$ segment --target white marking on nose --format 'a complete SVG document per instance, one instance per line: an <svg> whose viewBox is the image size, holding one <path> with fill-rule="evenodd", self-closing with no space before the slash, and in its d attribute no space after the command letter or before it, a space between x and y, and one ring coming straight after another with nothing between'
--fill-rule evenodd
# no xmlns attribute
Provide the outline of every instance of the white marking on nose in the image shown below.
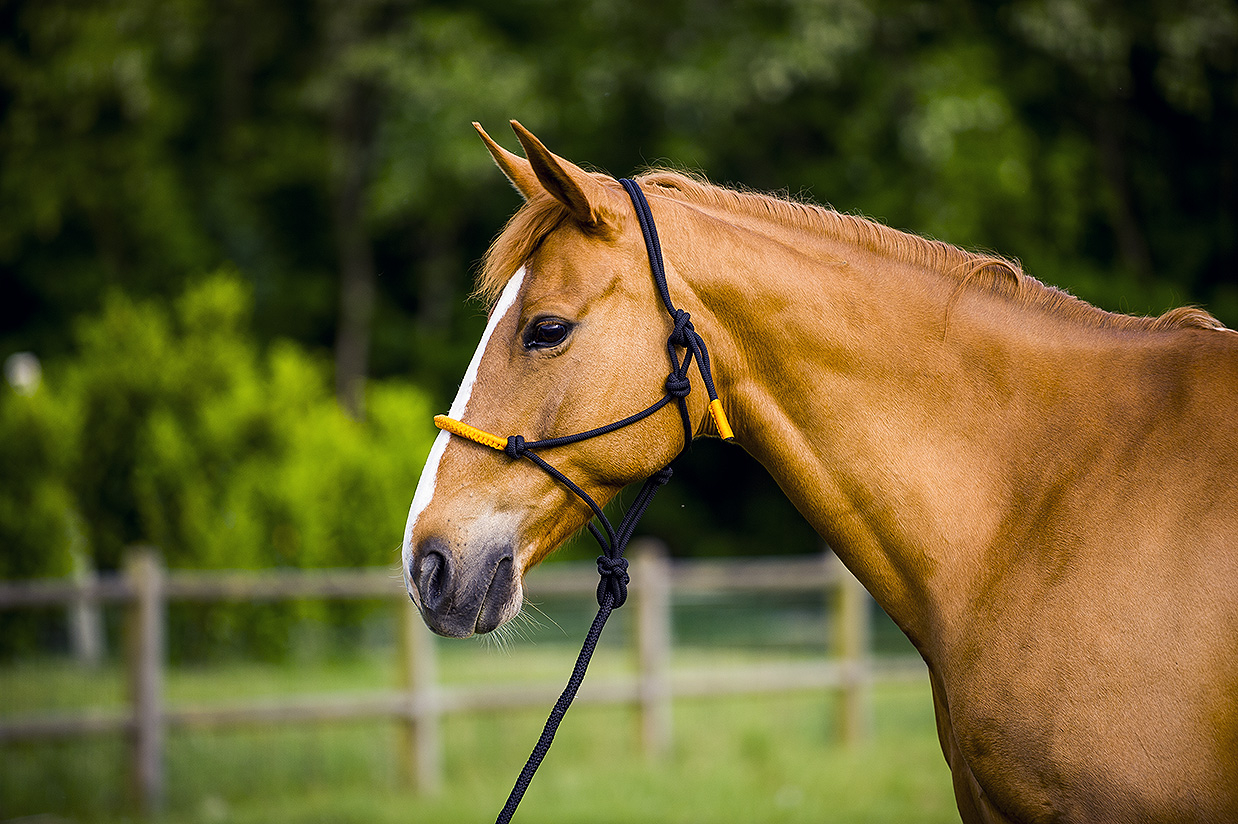
<svg viewBox="0 0 1238 824"><path fill-rule="evenodd" d="M514 305L527 270L523 265L509 280L491 314L480 342L472 357L456 396L447 415L458 420L462 418L470 398L481 360L496 328ZM409 575L412 550L412 536L417 519L432 500L437 479L438 467L450 437L446 431L440 431L435 439L416 488L406 524L402 552L403 568L406 579Z"/></svg>

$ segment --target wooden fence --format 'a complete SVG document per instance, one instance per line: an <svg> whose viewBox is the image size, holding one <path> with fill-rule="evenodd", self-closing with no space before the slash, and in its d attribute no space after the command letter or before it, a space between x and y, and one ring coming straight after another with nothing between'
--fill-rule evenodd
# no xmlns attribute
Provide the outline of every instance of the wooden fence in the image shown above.
<svg viewBox="0 0 1238 824"><path fill-rule="evenodd" d="M129 741L131 793L137 807L146 813L159 810L164 796L163 751L167 730L387 718L402 724L402 755L410 781L421 791L435 792L442 780L440 721L445 714L552 705L563 685L559 682L534 685L441 685L437 676L436 642L390 569L274 570L259 572L166 571L153 548L131 551L122 574L62 581L0 582L0 610L65 605L74 610L106 603L126 604L125 639L129 703L127 709L0 718L0 743L123 733ZM586 678L577 703L626 703L638 708L643 749L654 756L670 747L672 697L808 690L837 690L839 738L846 743L862 740L869 732L869 689L874 680L925 676L920 659L901 659L876 667L869 654L870 599L862 587L832 555L736 560L669 561L657 541L633 541L629 608L635 610L636 673L625 678ZM363 695L304 697L222 706L166 706L163 691L166 604L170 601L263 601L308 598L330 599L387 598L402 601L402 688ZM832 654L817 660L691 671L672 670L671 595L813 592L827 593L836 589ZM593 596L597 578L590 564L551 564L532 572L526 582L532 596Z"/></svg>

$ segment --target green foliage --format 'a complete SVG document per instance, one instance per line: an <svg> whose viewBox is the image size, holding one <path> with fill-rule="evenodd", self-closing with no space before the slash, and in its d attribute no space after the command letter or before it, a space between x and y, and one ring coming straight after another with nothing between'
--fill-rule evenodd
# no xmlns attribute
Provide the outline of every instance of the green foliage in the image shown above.
<svg viewBox="0 0 1238 824"><path fill-rule="evenodd" d="M80 528L78 511L68 483L78 447L77 415L73 403L62 403L44 390L29 396L17 393L6 386L0 399L0 548L0 579L31 577L39 575L66 575L71 571L70 551Z"/></svg>
<svg viewBox="0 0 1238 824"><path fill-rule="evenodd" d="M170 566L242 568L384 564L393 561L405 507L429 442L429 406L419 391L393 380L372 387L370 420L359 423L342 414L331 395L324 366L295 344L278 340L262 355L251 335L249 293L235 274L223 272L201 282L179 297L171 313L154 302L138 302L117 293L108 300L102 313L78 326L79 354L65 374L62 392L80 411L80 446L68 476L88 526L98 565L116 569L124 546L145 540L160 546Z"/></svg>
<svg viewBox="0 0 1238 824"><path fill-rule="evenodd" d="M83 528L102 563L115 565L123 544L156 536L171 551L217 559L228 541L272 542L246 563L304 563L341 535L328 514L346 495L375 500L387 492L337 466L339 488L318 489L286 460L293 440L353 459L402 461L371 446L390 384L373 393L374 418L357 432L326 410L326 368L315 353L338 338L342 273L372 271L376 300L368 345L370 373L412 380L443 408L484 323L469 294L469 269L518 202L468 128L475 118L511 147L503 122L518 117L563 155L622 174L656 163L699 168L715 180L798 194L951 242L1019 258L1031 274L1112 310L1151 314L1191 301L1238 325L1238 154L1238 13L1228 0L1153 0L1125 5L1097 0L925 3L918 0L741 0L716 9L691 0L644 4L523 0L204 3L199 0L14 0L0 7L0 341L0 352L34 350L49 366L55 398L6 402L0 426L30 435L4 447L6 490L20 471L29 485L0 499L0 531L44 535L43 547L66 547ZM751 464L710 456L700 474L680 473L692 493L674 520L678 551L813 549L796 523L780 494ZM234 265L250 291L164 309L195 275ZM67 549L4 561L5 569L63 568ZM753 489L743 512L719 512L735 487ZM325 509L315 517L291 515L317 496ZM737 478L711 499L712 476ZM407 487L389 517L404 511ZM269 398L266 380L283 381Z"/></svg>
<svg viewBox="0 0 1238 824"><path fill-rule="evenodd" d="M1154 0L1130 8L1084 0L1030 0L1009 4L834 0L746 0L712 12L689 0L643 5L545 0L402 3L386 0L309 7L289 2L203 5L195 0L114 0L77 6L27 0L6 5L0 48L0 163L0 263L17 287L0 339L45 352L64 351L59 332L70 317L93 307L107 281L122 282L129 293L173 295L187 275L233 261L255 285L258 335L324 343L333 337L339 238L361 229L380 273L373 360L379 374L410 373L445 395L457 377L479 320L461 306L469 288L467 270L516 202L467 128L477 118L501 134L504 119L518 116L565 155L623 173L659 160L701 168L716 179L799 192L938 238L1022 258L1035 275L1116 309L1159 312L1169 302L1203 301L1235 323L1234 163L1238 14L1223 0L1185 4ZM350 225L341 197L355 177L362 227ZM415 358L412 339L453 342Z"/></svg>
<svg viewBox="0 0 1238 824"><path fill-rule="evenodd" d="M353 421L339 409L329 388L325 365L294 343L279 340L262 353L252 336L249 292L234 272L222 271L191 287L171 307L112 294L100 314L83 320L77 327L78 355L31 398L7 391L0 406L0 539L0 575L18 577L66 574L75 529L100 570L118 569L126 546L142 542L157 545L170 566L188 568L316 567L395 564L407 504L431 440L430 407L422 392L395 380L371 384L368 421ZM195 613L215 616L202 631L217 636L245 629L247 612L217 609ZM246 629L268 650L280 648L278 610L267 612L277 624Z"/></svg>

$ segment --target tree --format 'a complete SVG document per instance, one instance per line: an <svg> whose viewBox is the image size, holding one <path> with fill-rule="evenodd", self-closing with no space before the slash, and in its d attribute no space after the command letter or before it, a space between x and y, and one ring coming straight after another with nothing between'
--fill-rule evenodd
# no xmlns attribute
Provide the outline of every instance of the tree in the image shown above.
<svg viewBox="0 0 1238 824"><path fill-rule="evenodd" d="M17 0L0 7L0 270L7 296L0 308L0 347L37 351L50 364L72 355L71 319L100 308L108 287L171 301L188 281L230 263L252 284L259 344L290 337L314 352L334 351L336 395L359 417L365 377L406 375L445 407L482 327L483 308L469 301L471 267L518 202L467 126L519 117L561 154L622 174L659 162L702 169L716 180L796 193L959 244L1020 257L1030 273L1111 309L1149 313L1196 300L1233 325L1238 317L1238 12L1225 0L1113 2L1109 0L1021 0L1007 4L840 0L744 0L717 8L702 0L639 4L526 0L310 2L312 1L94 0L83 5ZM710 513L731 531L755 536L763 513L784 505L773 488L757 495L751 512ZM721 453L707 476L756 472Z"/></svg>

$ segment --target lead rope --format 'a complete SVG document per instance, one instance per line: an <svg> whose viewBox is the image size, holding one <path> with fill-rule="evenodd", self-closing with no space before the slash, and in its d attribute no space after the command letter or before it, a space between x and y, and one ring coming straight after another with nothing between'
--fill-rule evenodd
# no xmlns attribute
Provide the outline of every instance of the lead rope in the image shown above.
<svg viewBox="0 0 1238 824"><path fill-rule="evenodd" d="M634 205L642 231L655 284L674 325L666 345L672 369L666 380L664 396L652 406L619 421L578 434L527 442L518 434L504 439L443 415L433 418L439 428L502 452L512 459L527 458L580 498L601 524L606 534L591 521L586 525L603 550L597 561L600 578L596 594L599 607L569 678L495 823L508 824L552 743L559 724L576 696L602 631L612 611L626 602L629 577L624 552L636 527L658 489L670 480L673 471L669 465L649 476L616 530L596 502L578 485L536 454L536 450L571 444L612 432L642 420L675 400L684 430L684 452L692 440L693 432L686 399L691 387L688 372L694 358L710 399L709 411L722 438L729 441L734 437L714 387L706 344L695 330L687 312L677 309L671 301L657 232L648 203L635 181L620 179ZM682 363L676 350L685 349Z"/></svg>
<svg viewBox="0 0 1238 824"><path fill-rule="evenodd" d="M627 572L628 562L622 554L638 521L650 504L655 492L671 478L672 470L668 465L647 479L633 504L622 521L616 543L608 546L590 524L591 530L603 547L603 554L597 560L600 577L597 593L599 609L585 638L567 684L553 708L538 740L520 773L502 810L496 820L496 824L509 824L536 771L550 748L559 725L575 697L580 686L603 629L611 613L626 601L629 576ZM609 522L605 522L609 532Z"/></svg>

